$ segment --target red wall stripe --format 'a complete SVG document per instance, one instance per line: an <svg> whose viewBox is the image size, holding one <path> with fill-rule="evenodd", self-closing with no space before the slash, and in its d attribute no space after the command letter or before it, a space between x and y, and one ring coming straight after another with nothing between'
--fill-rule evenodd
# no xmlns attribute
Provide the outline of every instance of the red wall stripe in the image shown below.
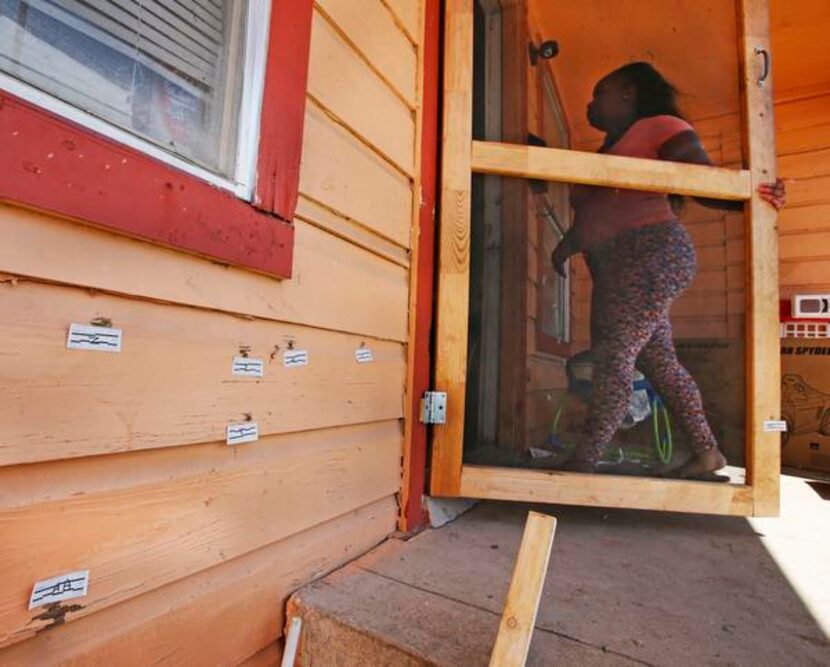
<svg viewBox="0 0 830 667"><path fill-rule="evenodd" d="M0 90L0 199L54 213L107 229L281 277L291 276L294 231L291 225L265 214L233 195L138 151L106 138L8 94Z"/></svg>
<svg viewBox="0 0 830 667"><path fill-rule="evenodd" d="M285 220L293 220L297 202L303 135L313 7L313 0L273 0L271 12L271 26L262 115L260 129L260 147L255 200L256 205L274 213Z"/></svg>
<svg viewBox="0 0 830 667"><path fill-rule="evenodd" d="M419 419L421 397L431 386L431 338L435 263L436 193L438 175L439 127L440 37L441 15L440 0L426 0L425 11L423 117L421 152L421 182L420 229L417 266L411 267L418 272L417 282L414 346L415 363L411 410L413 421L411 433L409 487L406 491L406 505L404 509L405 529L411 531L422 525L425 519L422 502L426 481L427 455L427 428Z"/></svg>

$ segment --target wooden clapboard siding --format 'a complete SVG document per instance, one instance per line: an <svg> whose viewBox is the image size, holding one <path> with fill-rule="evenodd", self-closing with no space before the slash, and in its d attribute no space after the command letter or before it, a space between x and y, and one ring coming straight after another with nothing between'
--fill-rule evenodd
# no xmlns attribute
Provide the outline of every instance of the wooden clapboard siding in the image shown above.
<svg viewBox="0 0 830 667"><path fill-rule="evenodd" d="M385 6L389 9L396 21L413 42L417 44L419 26L420 22L419 17L423 0L382 0Z"/></svg>
<svg viewBox="0 0 830 667"><path fill-rule="evenodd" d="M347 43L333 25L319 13L315 12L313 20L312 45L309 74L308 93L340 122L345 124L378 152L407 174L412 177L414 158L414 119L412 111L398 98L377 73L370 68L351 44Z"/></svg>
<svg viewBox="0 0 830 667"><path fill-rule="evenodd" d="M794 180L788 184L788 206L781 214L779 222L780 246L780 274L782 297L788 297L796 293L827 292L830 288L830 272L827 268L830 257L828 246L830 239L830 84L823 95L781 103L776 109L778 165L781 176Z"/></svg>
<svg viewBox="0 0 830 667"><path fill-rule="evenodd" d="M241 667L279 667L282 661L284 646L284 642L282 639L269 645L244 661L240 663Z"/></svg>
<svg viewBox="0 0 830 667"><path fill-rule="evenodd" d="M407 271L301 221L296 222L294 278L280 281L105 232L0 204L3 241L0 245L0 271L35 278L159 301L175 303L265 319L296 323L399 341L406 340ZM366 285L372 289L356 289Z"/></svg>
<svg viewBox="0 0 830 667"><path fill-rule="evenodd" d="M39 633L30 640L0 651L0 663L9 667L58 664L69 666L125 664L127 655L131 664L235 664L247 659L245 666L279 664L282 647L272 639L282 633L284 601L298 586L331 570L364 552L384 538L395 513L395 504L391 498L384 498L292 536L199 573L72 622L70 626Z"/></svg>
<svg viewBox="0 0 830 667"><path fill-rule="evenodd" d="M370 548L395 530L402 455L412 227L417 212L419 96L417 82L423 6L416 0L321 0L315 9L292 279L282 281L36 212L0 203L0 337L6 351L0 357L0 639L0 664L274 664L280 659L284 599L298 587ZM25 607L34 581L77 569L90 569L90 593L54 628ZM72 322L84 323L103 316L125 332L122 353L108 354L66 350L66 330ZM249 416L259 424L260 440L231 449L224 444L225 425ZM242 348L267 361L264 378L232 377L229 364ZM289 374L279 357L289 342L310 352L310 364ZM374 363L358 365L353 353L363 343L374 351Z"/></svg>
<svg viewBox="0 0 830 667"><path fill-rule="evenodd" d="M308 105L305 124L304 157L301 167L300 186L301 193L326 204L340 213L392 240L404 247L409 247L409 237L412 212L412 191L411 180L397 171L370 150L346 129L329 118L324 110L312 102Z"/></svg>
<svg viewBox="0 0 830 667"><path fill-rule="evenodd" d="M90 569L90 591L73 618L93 613L273 543L392 494L398 489L400 450L400 424L396 421L290 436L266 436L254 446L232 449L219 445L109 456L99 465L88 465L85 460L41 465L38 477L30 474L29 485L4 498L0 520L2 568L0 580L0 646L17 642L49 624L25 608L32 582L64 571ZM152 477L134 486L129 483L132 469L140 466L152 470ZM92 475L122 480L118 488L96 490ZM50 499L37 500L45 492L44 483L61 490L49 489ZM0 473L19 478L21 474L13 468ZM196 463L181 462L182 455L192 457Z"/></svg>
<svg viewBox="0 0 830 667"><path fill-rule="evenodd" d="M333 25L337 26L345 38L354 44L356 49L362 56L389 84L402 99L414 108L416 100L417 54L416 49L396 23L393 14L389 12L381 0L317 0L317 11L328 17Z"/></svg>
<svg viewBox="0 0 830 667"><path fill-rule="evenodd" d="M404 350L400 344L294 325L249 320L178 306L166 306L68 288L8 280L0 284L0 308L8 315L0 321L0 335L6 348L0 387L0 465L224 440L226 424L254 419L263 435L401 418L403 406L399 391L405 376ZM65 346L68 323L104 317L125 332L122 353L114 355L68 350ZM234 377L230 372L231 360L243 352L266 362L263 378ZM307 368L285 369L281 358L289 345L310 351L311 363ZM356 364L355 352L363 344L373 349L375 363ZM45 439L44 424L50 425Z"/></svg>

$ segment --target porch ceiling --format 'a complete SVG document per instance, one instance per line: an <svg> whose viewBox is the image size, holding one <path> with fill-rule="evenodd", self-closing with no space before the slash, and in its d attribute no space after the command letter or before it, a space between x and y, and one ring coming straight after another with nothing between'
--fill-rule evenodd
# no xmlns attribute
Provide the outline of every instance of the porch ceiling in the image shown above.
<svg viewBox="0 0 830 667"><path fill-rule="evenodd" d="M567 0L531 0L531 11L541 29L536 39L558 39L561 50L553 64L575 142L579 145L597 141L600 135L587 124L584 111L594 84L603 75L626 62L644 60L654 63L680 90L683 109L694 120L737 111L739 107L737 52L737 2L733 0L595 0L589 2L571 2ZM776 97L824 92L830 89L830 50L826 50L826 36L830 30L830 4L825 0L770 0Z"/></svg>

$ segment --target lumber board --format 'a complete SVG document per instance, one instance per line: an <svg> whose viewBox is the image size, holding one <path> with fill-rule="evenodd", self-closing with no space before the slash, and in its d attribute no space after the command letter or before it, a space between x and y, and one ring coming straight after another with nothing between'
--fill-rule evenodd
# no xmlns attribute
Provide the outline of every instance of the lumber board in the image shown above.
<svg viewBox="0 0 830 667"><path fill-rule="evenodd" d="M458 493L462 460L467 362L469 295L471 188L472 183L469 147L472 134L472 103L473 17L471 0L449 0L445 7L444 108L440 230L439 235L435 389L448 393L447 423L434 429L432 444L433 448L431 490L432 495L454 495Z"/></svg>
<svg viewBox="0 0 830 667"><path fill-rule="evenodd" d="M463 468L460 493L462 497L514 501L655 510L724 515L751 516L753 511L752 489L747 486L717 483L606 475L600 475L465 465Z"/></svg>
<svg viewBox="0 0 830 667"><path fill-rule="evenodd" d="M796 208L808 206L815 206L827 203L830 190L830 176L826 175L818 175L808 178L798 179L788 184L787 203L788 207Z"/></svg>
<svg viewBox="0 0 830 667"><path fill-rule="evenodd" d="M10 280L0 283L0 333L5 349L0 386L0 465L5 465L208 442L224 442L227 424L255 420L261 436L399 418L403 417L403 385L406 369L405 348L400 344L293 325L237 318L229 315L102 294L92 295L81 289ZM101 316L123 331L122 352L115 354L66 349L66 336L70 323L87 323ZM232 359L243 354L264 360L263 378L233 376ZM309 351L309 366L285 369L282 358L289 345ZM356 363L355 352L365 344L374 354L373 363Z"/></svg>
<svg viewBox="0 0 830 667"><path fill-rule="evenodd" d="M367 62L374 67L387 83L411 108L415 108L417 97L417 60L416 49L403 32L398 28L392 15L379 0L318 0L316 9L340 30Z"/></svg>
<svg viewBox="0 0 830 667"><path fill-rule="evenodd" d="M393 497L387 497L240 557L101 611L40 633L0 652L0 663L9 667L62 664L67 666L176 663L193 665L238 664L247 658L246 665L280 664L281 647L277 639L282 634L284 602L296 588L339 567L373 547L393 530L396 509Z"/></svg>
<svg viewBox="0 0 830 667"><path fill-rule="evenodd" d="M780 247L781 259L785 261L827 261L830 256L830 224L825 231L791 235L781 235L780 240Z"/></svg>
<svg viewBox="0 0 830 667"><path fill-rule="evenodd" d="M413 43L419 43L421 34L421 16L424 3L424 0L381 0L389 9L394 15L399 26L407 35Z"/></svg>
<svg viewBox="0 0 830 667"><path fill-rule="evenodd" d="M406 270L301 221L295 222L295 270L292 280L282 281L236 268L226 267L210 261L27 210L0 204L0 271L104 291L266 319L307 325L400 341L407 339L408 276ZM372 289L357 289L370 284Z"/></svg>
<svg viewBox="0 0 830 667"><path fill-rule="evenodd" d="M817 150L830 144L830 123L806 127L797 127L793 128L783 127L779 132L776 138L777 151L779 155L787 155Z"/></svg>
<svg viewBox="0 0 830 667"><path fill-rule="evenodd" d="M794 286L804 286L808 292L813 291L815 286L830 283L830 262L824 260L807 262L800 260L785 260L780 263L780 283L782 287L788 289L792 292Z"/></svg>
<svg viewBox="0 0 830 667"><path fill-rule="evenodd" d="M5 491L0 511L0 563L0 646L10 645L35 634L50 622L34 619L42 610L27 611L27 600L34 581L84 568L90 571L89 595L77 601L82 608L67 616L68 623L261 548L399 491L401 443L400 424L396 421L287 436L268 436L256 442L234 448L215 446L146 452L40 465L37 476L29 468L0 471L0 487ZM131 468L141 465L145 471L136 473ZM129 484L132 477L144 483Z"/></svg>
<svg viewBox="0 0 830 667"><path fill-rule="evenodd" d="M284 645L284 641L282 639L272 643L240 663L240 667L280 667L283 655Z"/></svg>
<svg viewBox="0 0 830 667"><path fill-rule="evenodd" d="M336 236L406 269L410 266L410 252L373 231L317 202L302 194L298 199L296 214L298 219L320 228L331 234Z"/></svg>
<svg viewBox="0 0 830 667"><path fill-rule="evenodd" d="M526 325L525 319L528 308L525 286L528 270L526 261L529 231L535 225L528 225L529 197L525 181L488 177L500 181L500 204L494 213L500 217L498 233L499 258L498 283L499 321L491 326L498 328L496 349L490 351L497 359L495 402L495 432L491 437L503 447L522 447L525 433L525 394L526 358L529 347L526 338L521 335ZM494 134L512 143L526 142L530 109L534 107L530 97L536 86L531 84L529 61L525 57L529 35L529 3L518 2L504 6L499 16L493 19L501 21L501 78L498 104L501 108L501 131ZM504 337L515 331L513 344L503 344Z"/></svg>
<svg viewBox="0 0 830 667"><path fill-rule="evenodd" d="M377 155L344 128L333 122L322 109L310 103L306 111L303 157L300 176L300 192L328 206L346 217L351 218L404 248L410 248L411 218L413 194L410 180Z"/></svg>
<svg viewBox="0 0 830 667"><path fill-rule="evenodd" d="M789 179L806 179L826 176L830 175L830 147L824 147L812 151L795 154L778 156L778 170Z"/></svg>
<svg viewBox="0 0 830 667"><path fill-rule="evenodd" d="M524 667L526 662L550 557L557 522L554 517L535 512L529 512L514 569L498 633L490 662L490 667Z"/></svg>
<svg viewBox="0 0 830 667"><path fill-rule="evenodd" d="M788 235L812 232L821 232L830 230L830 193L828 193L828 202L821 204L797 208L786 208L779 213L779 230L782 239Z"/></svg>
<svg viewBox="0 0 830 667"><path fill-rule="evenodd" d="M775 126L778 131L800 128L806 128L829 124L830 116L830 94L826 91L822 95L775 104Z"/></svg>
<svg viewBox="0 0 830 667"><path fill-rule="evenodd" d="M749 172L714 167L552 148L474 141L472 148L472 170L478 173L564 182L573 184L596 185L732 200L747 200L752 192Z"/></svg>
<svg viewBox="0 0 830 667"><path fill-rule="evenodd" d="M750 253L747 267L750 298L747 310L748 355L747 408L747 481L753 490L754 514L758 516L777 515L779 510L781 434L764 431L764 421L780 419L781 404L780 389L779 293L777 212L754 192L748 206ZM774 180L776 175L776 156L772 78L762 87L756 84L762 67L756 48L770 49L769 10L767 0L741 0L739 4L742 44L742 84L744 91L744 132L748 163L754 184Z"/></svg>
<svg viewBox="0 0 830 667"><path fill-rule="evenodd" d="M383 81L319 13L315 12L313 19L308 91L318 102L361 137L365 138L378 153L384 156L411 177L414 169L415 130L413 114Z"/></svg>

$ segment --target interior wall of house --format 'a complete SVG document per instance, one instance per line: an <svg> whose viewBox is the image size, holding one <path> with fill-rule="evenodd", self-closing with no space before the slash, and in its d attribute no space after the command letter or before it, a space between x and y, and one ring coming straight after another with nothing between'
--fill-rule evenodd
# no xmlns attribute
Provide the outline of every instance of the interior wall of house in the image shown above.
<svg viewBox="0 0 830 667"><path fill-rule="evenodd" d="M395 529L400 484L412 228L417 208L422 3L417 0L319 0L315 6L293 278L281 281L8 204L0 204L0 379L0 663L10 665L157 663L200 664L269 664L279 658L284 599L294 590L371 548ZM63 614L26 609L34 582L83 568L90 571L89 594ZM104 317L123 330L123 352L106 354L65 349L68 326ZM232 447L225 445L225 425L247 419L258 422L259 441ZM267 362L262 379L232 378L231 361L242 350ZM288 346L309 351L309 366L283 369L280 356ZM374 363L356 364L355 351L362 346L373 350Z"/></svg>

